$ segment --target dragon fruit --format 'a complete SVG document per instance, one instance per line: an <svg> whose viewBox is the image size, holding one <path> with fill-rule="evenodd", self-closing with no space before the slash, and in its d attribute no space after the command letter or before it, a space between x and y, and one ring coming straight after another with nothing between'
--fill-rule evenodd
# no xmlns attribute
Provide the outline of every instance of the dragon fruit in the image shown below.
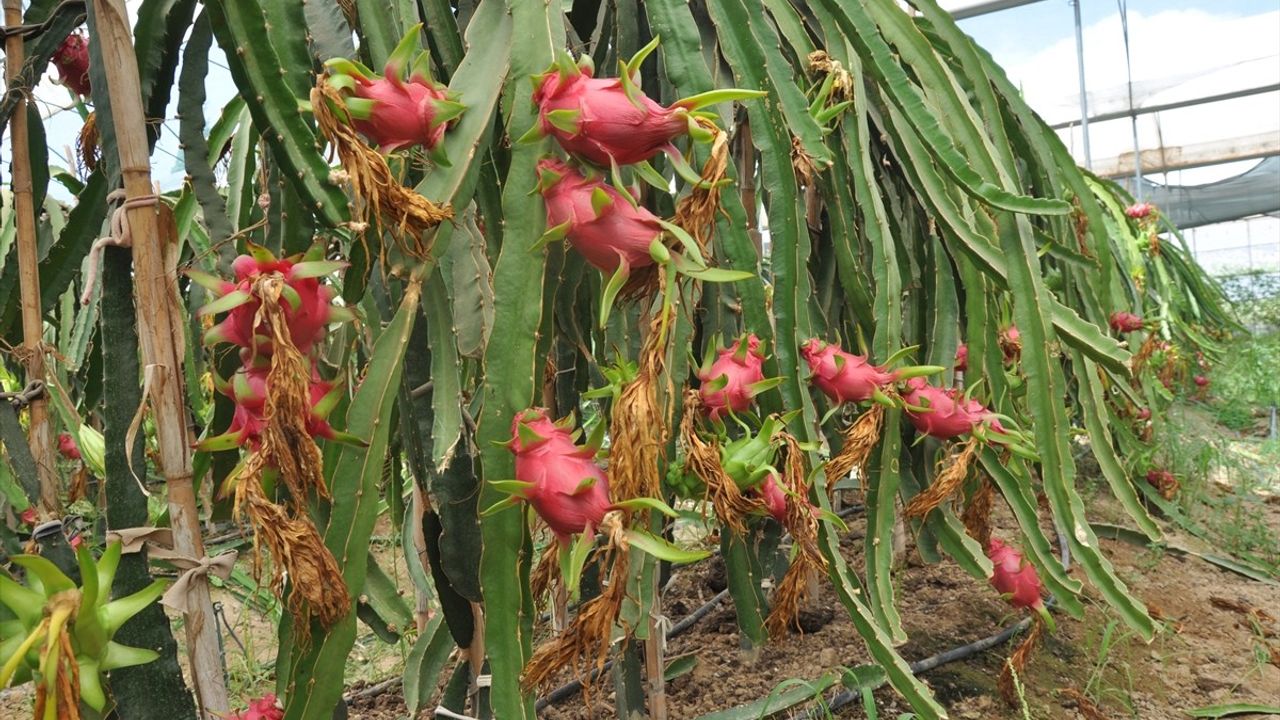
<svg viewBox="0 0 1280 720"><path fill-rule="evenodd" d="M1119 311L1111 314L1109 320L1110 327L1116 332L1121 333L1135 332L1141 330L1144 326L1144 321L1140 316L1127 312Z"/></svg>
<svg viewBox="0 0 1280 720"><path fill-rule="evenodd" d="M814 337L802 345L800 351L812 371L811 381L835 403L860 402L871 399L876 392L890 386L897 379L897 373L870 364L866 357L851 354L842 350L836 344L827 344Z"/></svg>
<svg viewBox="0 0 1280 720"><path fill-rule="evenodd" d="M279 273L285 282L280 298L286 303L284 312L291 340L301 353L308 354L322 337L329 324L345 321L354 317L349 309L331 304L335 294L333 287L319 283L319 278L344 267L345 263L328 261L302 256L278 259L262 247L252 246L249 255L238 256L233 263L236 281L230 282L196 271L187 272L190 278L210 291L219 298L197 311L200 315L228 311L227 317L204 335L204 344L230 343L247 350L250 357L271 355L272 349L265 323L258 316L260 301L251 292L254 282L266 274Z"/></svg>
<svg viewBox="0 0 1280 720"><path fill-rule="evenodd" d="M779 523L784 523L786 518L788 499L785 492L782 488L778 473L770 473L760 484L757 490L765 505L767 513Z"/></svg>
<svg viewBox="0 0 1280 720"><path fill-rule="evenodd" d="M1198 374L1193 377L1193 381L1196 386L1200 388L1207 388L1211 384L1211 380L1207 376Z"/></svg>
<svg viewBox="0 0 1280 720"><path fill-rule="evenodd" d="M1039 613L1051 630L1055 627L1052 618L1044 604L1042 597L1042 586L1034 567L1026 562L1018 550L993 537L989 543L987 554L993 564L993 572L990 583L1001 595L1005 596L1013 607L1032 609Z"/></svg>
<svg viewBox="0 0 1280 720"><path fill-rule="evenodd" d="M654 264L649 248L663 232L659 219L645 208L633 206L613 188L596 178L589 178L559 159L547 156L538 163L539 188L544 198L549 235L564 236L587 261L604 272L612 273L624 262L632 270Z"/></svg>
<svg viewBox="0 0 1280 720"><path fill-rule="evenodd" d="M255 450L260 447L261 436L266 426L265 407L268 389L269 368L264 365L239 369L229 382L220 385L219 390L235 401L235 409L229 429L223 434L205 439L196 446L200 449L210 451L239 446ZM311 411L306 421L307 432L313 437L346 442L356 442L353 437L337 431L328 423L327 418L340 397L340 388L332 383L323 381L314 369L308 387Z"/></svg>
<svg viewBox="0 0 1280 720"><path fill-rule="evenodd" d="M1011 363L1016 361L1020 356L1022 346L1020 338L1020 332L1016 325L1010 325L1001 332L999 339L999 343L1006 363Z"/></svg>
<svg viewBox="0 0 1280 720"><path fill-rule="evenodd" d="M330 72L328 82L342 94L345 108L350 117L352 126L385 153L408 147L421 146L430 151L436 150L442 142L448 125L466 109L455 100L446 87L434 81L429 73L430 57L427 51L414 52L418 47L419 24L409 31L389 57L381 77L361 64L342 58L332 59L325 63Z"/></svg>
<svg viewBox="0 0 1280 720"><path fill-rule="evenodd" d="M962 343L957 348L955 356L954 370L961 372L967 372L968 368L968 351L967 344Z"/></svg>
<svg viewBox="0 0 1280 720"><path fill-rule="evenodd" d="M752 333L736 341L729 347L719 349L714 359L710 352L696 373L701 383L699 391L703 406L714 420L727 413L742 413L748 409L757 395L778 383L777 379L765 380L763 370L764 356L759 338Z"/></svg>
<svg viewBox="0 0 1280 720"><path fill-rule="evenodd" d="M548 70L536 80L532 99L539 107L538 127L542 135L552 135L566 151L602 166L631 164L649 159L664 150L674 150L671 144L674 139L688 131L690 117L686 109L678 104L665 108L634 87L627 89L622 78L595 78L593 68L563 63Z"/></svg>
<svg viewBox="0 0 1280 720"><path fill-rule="evenodd" d="M19 516L19 521L23 524L34 527L39 518L38 513L35 507L29 507L22 511Z"/></svg>
<svg viewBox="0 0 1280 720"><path fill-rule="evenodd" d="M756 488L771 475L777 474L777 470L773 465L777 449L775 438L785 428L785 422L776 416L770 416L763 421L760 430L754 435L748 435L724 444L720 449L722 470L743 490Z"/></svg>
<svg viewBox="0 0 1280 720"><path fill-rule="evenodd" d="M275 694L268 693L260 698L250 700L247 709L243 712L230 715L226 720L283 720L284 712L278 705Z"/></svg>
<svg viewBox="0 0 1280 720"><path fill-rule="evenodd" d="M1144 421L1148 420L1152 417L1152 413L1150 409L1151 408L1143 407L1138 410L1136 417L1140 421Z"/></svg>
<svg viewBox="0 0 1280 720"><path fill-rule="evenodd" d="M75 441L69 433L65 432L61 432L58 436L58 452L65 458L69 460L78 460L82 459L81 453Z"/></svg>
<svg viewBox="0 0 1280 720"><path fill-rule="evenodd" d="M82 96L89 96L91 92L89 73L90 61L87 37L77 32L68 35L51 57L50 62L58 69L61 83L75 93Z"/></svg>
<svg viewBox="0 0 1280 720"><path fill-rule="evenodd" d="M515 456L515 477L520 486L518 496L529 503L562 543L567 543L570 535L594 531L611 507L606 473L595 460L596 448L576 446L571 430L550 420L545 409L533 408L517 414L513 419L512 429L513 435L507 446Z"/></svg>
<svg viewBox="0 0 1280 720"><path fill-rule="evenodd" d="M1148 217L1154 212L1155 208L1153 204L1145 202L1138 202L1129 206L1125 210L1126 216L1132 219L1143 219Z"/></svg>
<svg viewBox="0 0 1280 720"><path fill-rule="evenodd" d="M950 439L970 432L986 422L995 431L1005 433L999 421L982 403L972 399L966 399L955 389L945 389L930 385L922 378L911 378L907 383L907 392L902 396L907 404L907 418L918 431L939 439ZM923 412L912 408L924 408Z"/></svg>

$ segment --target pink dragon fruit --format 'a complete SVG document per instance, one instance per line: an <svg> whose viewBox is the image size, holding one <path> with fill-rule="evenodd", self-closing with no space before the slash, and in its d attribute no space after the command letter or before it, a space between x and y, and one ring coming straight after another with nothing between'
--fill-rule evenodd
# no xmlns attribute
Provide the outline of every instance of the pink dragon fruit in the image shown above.
<svg viewBox="0 0 1280 720"><path fill-rule="evenodd" d="M624 261L630 270L652 265L654 260L650 253L651 244L664 232L659 219L645 208L633 206L614 189L598 179L590 179L559 159L548 157L538 163L539 187L544 196L549 236L565 237L587 261L604 272L613 273Z"/></svg>
<svg viewBox="0 0 1280 720"><path fill-rule="evenodd" d="M836 344L827 344L814 337L802 345L800 351L810 368L812 375L810 380L835 403L860 402L871 399L876 392L890 386L897 379L897 373L870 364L866 357L851 354L842 350Z"/></svg>
<svg viewBox="0 0 1280 720"><path fill-rule="evenodd" d="M999 342L1006 363L1011 363L1016 361L1020 356L1022 346L1020 338L1020 332L1016 325L1011 325L1000 333Z"/></svg>
<svg viewBox="0 0 1280 720"><path fill-rule="evenodd" d="M515 456L515 477L520 486L519 496L530 504L562 543L567 543L570 535L594 531L611 507L606 473L594 460L595 448L576 446L571 430L552 421L543 408L533 408L517 414L513 419L512 429L513 435L507 446Z"/></svg>
<svg viewBox="0 0 1280 720"><path fill-rule="evenodd" d="M908 406L906 412L909 420L918 431L939 439L949 439L971 432L985 422L995 431L1005 433L1000 423L986 407L976 400L966 399L955 389L945 389L930 385L922 377L907 380L907 392L902 396ZM911 408L925 408L923 412Z"/></svg>
<svg viewBox="0 0 1280 720"><path fill-rule="evenodd" d="M277 697L273 694L269 693L259 698L250 700L247 709L243 712L230 715L226 720L284 720L284 710L278 706Z"/></svg>
<svg viewBox="0 0 1280 720"><path fill-rule="evenodd" d="M51 63L58 69L61 83L75 93L82 96L89 96L91 92L89 73L90 61L87 37L77 32L68 35L51 57Z"/></svg>
<svg viewBox="0 0 1280 720"><path fill-rule="evenodd" d="M1210 379L1204 375L1197 374L1193 377L1193 381L1196 386L1203 389L1208 387L1211 383Z"/></svg>
<svg viewBox="0 0 1280 720"><path fill-rule="evenodd" d="M954 370L961 372L967 372L968 368L968 351L967 344L962 343L957 348L955 356Z"/></svg>
<svg viewBox="0 0 1280 720"><path fill-rule="evenodd" d="M764 502L768 513L779 523L784 523L786 518L788 502L787 496L781 485L778 473L771 473L761 483L756 490Z"/></svg>
<svg viewBox="0 0 1280 720"><path fill-rule="evenodd" d="M562 63L560 67L554 66L536 80L533 98L539 109L539 129L543 135L552 135L565 150L598 165L608 167L613 163L624 165L647 160L664 150L675 151L672 140L688 131L690 120L687 109L677 104L666 109L637 89L626 89L622 78L594 78L593 68Z"/></svg>
<svg viewBox="0 0 1280 720"><path fill-rule="evenodd" d="M330 72L328 82L340 92L354 128L385 153L408 147L421 146L430 151L439 149L449 123L460 115L466 108L454 100L446 87L434 81L429 74L430 57L425 50L415 56L421 24L409 31L388 59L382 77L356 62L341 58L330 60L325 63Z"/></svg>
<svg viewBox="0 0 1280 720"><path fill-rule="evenodd" d="M1143 407L1138 410L1136 417L1140 421L1144 421L1148 420L1152 417L1152 413L1150 409L1151 408Z"/></svg>
<svg viewBox="0 0 1280 720"><path fill-rule="evenodd" d="M331 304L335 294L333 287L319 283L319 278L344 267L345 263L320 260L314 257L324 249L319 246L305 256L278 259L262 247L252 246L249 255L238 256L233 263L236 281L232 283L197 271L187 272L191 279L212 292L218 298L198 311L200 315L229 311L226 318L204 335L204 344L231 343L247 350L250 357L271 355L272 349L265 324L257 324L260 301L250 293L254 282L263 275L277 272L284 277L284 289L281 296L285 304L284 312L291 339L301 353L308 354L322 337L329 324L345 321L354 317L349 309Z"/></svg>
<svg viewBox="0 0 1280 720"><path fill-rule="evenodd" d="M65 458L69 460L78 460L82 459L81 453L75 441L69 433L65 432L61 432L58 436L58 449L60 454Z"/></svg>
<svg viewBox="0 0 1280 720"><path fill-rule="evenodd" d="M1143 319L1139 316L1135 314L1122 311L1111 313L1109 320L1109 325L1115 332L1122 333L1136 332L1143 329L1144 325Z"/></svg>
<svg viewBox="0 0 1280 720"><path fill-rule="evenodd" d="M1153 204L1145 202L1138 202L1125 208L1125 215L1132 219L1144 219L1151 215L1155 209Z"/></svg>
<svg viewBox="0 0 1280 720"><path fill-rule="evenodd" d="M777 380L766 380L763 371L765 356L761 348L761 341L755 334L750 334L736 341L730 347L719 349L713 361L709 352L697 374L701 384L699 391L703 406L714 420L727 413L742 413L750 407L756 395L777 384Z"/></svg>
<svg viewBox="0 0 1280 720"><path fill-rule="evenodd" d="M991 584L1001 595L1005 596L1013 607L1032 609L1039 613L1052 631L1053 621L1044 604L1042 597L1042 587L1035 568L1024 560L1019 551L995 537L990 539L987 554L993 564L993 574L990 580Z"/></svg>
<svg viewBox="0 0 1280 720"><path fill-rule="evenodd" d="M19 516L19 522L29 526L34 526L38 521L39 517L35 507L29 507L22 511Z"/></svg>
<svg viewBox="0 0 1280 720"><path fill-rule="evenodd" d="M269 367L257 366L239 369L229 382L221 385L218 390L235 401L235 409L229 429L221 435L208 438L197 445L199 449L209 451L239 447L259 448L266 421L264 414L268 388ZM328 423L327 418L339 399L340 388L329 382L323 381L313 368L309 388L311 411L306 423L308 433L314 437L350 443L361 444L354 437L337 431Z"/></svg>

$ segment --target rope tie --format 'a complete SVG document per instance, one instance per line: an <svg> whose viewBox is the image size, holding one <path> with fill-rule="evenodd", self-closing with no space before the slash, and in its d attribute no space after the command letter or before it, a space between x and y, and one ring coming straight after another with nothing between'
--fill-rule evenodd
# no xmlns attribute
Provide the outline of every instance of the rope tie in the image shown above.
<svg viewBox="0 0 1280 720"><path fill-rule="evenodd" d="M125 189L115 189L107 197L107 203L123 201L112 213L110 220L110 230L107 236L98 238L91 246L83 291L80 300L82 305L89 304L95 288L103 249L107 246L132 248L132 236L127 217L127 210L155 205L160 199L158 194L149 194L127 199Z"/></svg>

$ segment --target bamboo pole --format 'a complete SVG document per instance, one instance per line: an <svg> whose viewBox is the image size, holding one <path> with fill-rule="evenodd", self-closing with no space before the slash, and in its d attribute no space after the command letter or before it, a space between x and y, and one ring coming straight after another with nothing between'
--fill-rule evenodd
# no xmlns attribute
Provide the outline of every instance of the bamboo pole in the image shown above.
<svg viewBox="0 0 1280 720"><path fill-rule="evenodd" d="M188 418L184 401L182 319L176 300L176 277L172 268L166 267L164 243L174 235L163 231L155 203L146 201L152 194L148 144L138 69L123 0L94 0L93 8L100 51L104 63L126 200L125 213L131 233L135 278L135 302L150 403L156 427L160 468L166 480L175 551L195 559L205 557L194 490L191 449L187 441ZM195 575L189 612L185 616L187 642L197 699L203 715L222 718L229 710L219 638L206 575Z"/></svg>
<svg viewBox="0 0 1280 720"><path fill-rule="evenodd" d="M45 379L45 360L37 247L33 185L29 147L25 88L21 88L17 106L11 118L12 175L20 283L23 342L19 356L25 367L27 383ZM39 483L41 514L46 517L58 516L61 512L52 433L48 415L47 398L42 397L32 401L29 406L30 417L28 441L35 461ZM15 89L24 60L23 35L15 33L8 36L6 42L6 88ZM13 29L22 23L21 0L4 0L5 25Z"/></svg>

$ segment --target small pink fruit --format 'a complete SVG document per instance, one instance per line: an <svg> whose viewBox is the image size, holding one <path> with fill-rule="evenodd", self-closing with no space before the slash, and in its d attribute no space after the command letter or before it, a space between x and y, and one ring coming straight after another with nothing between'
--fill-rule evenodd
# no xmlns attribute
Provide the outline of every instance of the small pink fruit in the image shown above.
<svg viewBox="0 0 1280 720"><path fill-rule="evenodd" d="M1151 203L1143 202L1139 202L1129 206L1125 210L1125 214L1132 219L1140 219L1145 218L1152 214L1155 208Z"/></svg>
<svg viewBox="0 0 1280 720"><path fill-rule="evenodd" d="M1150 419L1152 415L1150 408L1144 407L1140 408L1137 414L1137 419L1140 421L1145 421Z"/></svg>
<svg viewBox="0 0 1280 720"><path fill-rule="evenodd" d="M65 458L69 460L78 460L82 459L81 453L75 441L68 432L63 432L58 434L58 449L60 454Z"/></svg>
<svg viewBox="0 0 1280 720"><path fill-rule="evenodd" d="M539 186L544 197L548 229L562 229L570 244L591 264L606 273L613 273L624 260L631 271L654 264L650 251L651 243L664 232L658 218L645 208L633 206L613 188L596 178L588 179L576 169L554 157L547 157L538 162Z"/></svg>
<svg viewBox="0 0 1280 720"><path fill-rule="evenodd" d="M1141 330L1144 326L1144 322L1142 318L1132 313L1120 311L1111 314L1109 321L1110 327L1117 332L1135 332Z"/></svg>
<svg viewBox="0 0 1280 720"><path fill-rule="evenodd" d="M1210 379L1203 375L1197 375L1193 379L1194 384L1201 388L1207 388L1211 383Z"/></svg>
<svg viewBox="0 0 1280 720"><path fill-rule="evenodd" d="M999 340L1000 346L1006 363L1011 363L1016 361L1020 356L1022 346L1020 338L1020 332L1016 325L1011 325L1002 331Z"/></svg>
<svg viewBox="0 0 1280 720"><path fill-rule="evenodd" d="M55 51L50 61L58 69L61 83L78 95L89 96L91 92L89 73L90 61L87 38L77 32L69 35Z"/></svg>
<svg viewBox="0 0 1280 720"><path fill-rule="evenodd" d="M954 370L961 372L967 372L968 368L968 351L967 344L962 343L957 348L955 356Z"/></svg>
<svg viewBox="0 0 1280 720"><path fill-rule="evenodd" d="M244 712L230 715L226 720L283 720L284 712L279 706L275 695L269 693L260 698L250 700L248 707Z"/></svg>
<svg viewBox="0 0 1280 720"><path fill-rule="evenodd" d="M749 334L743 339L736 340L731 347L720 349L714 361L698 369L697 376L701 383L699 390L702 402L712 418L718 418L728 412L741 413L747 410L761 390L759 384L765 382L763 367L765 357L761 349L761 342L755 334Z"/></svg>
<svg viewBox="0 0 1280 720"><path fill-rule="evenodd" d="M515 456L515 479L527 484L521 494L563 543L567 543L570 535L590 531L599 526L610 506L607 475L595 461L595 448L575 446L571 431L553 422L542 408L533 408L517 414L513 419L512 428L513 436L507 446Z"/></svg>
<svg viewBox="0 0 1280 720"><path fill-rule="evenodd" d="M827 344L814 337L801 346L800 351L812 371L811 382L836 403L859 402L871 399L875 392L889 386L895 381L897 374L882 367L872 365L865 356L854 355L844 351L834 344Z"/></svg>
<svg viewBox="0 0 1280 720"><path fill-rule="evenodd" d="M987 553L993 564L992 586L1003 595L1007 596L1012 606L1019 608L1042 609L1041 585L1034 566L1028 564L1016 549L993 537L990 541Z"/></svg>
<svg viewBox="0 0 1280 720"><path fill-rule="evenodd" d="M765 504L767 512L779 523L784 523L786 518L788 501L787 495L781 486L777 473L771 473L762 481L757 490Z"/></svg>
<svg viewBox="0 0 1280 720"><path fill-rule="evenodd" d="M633 93L635 102L629 97L620 78L594 78L592 67L582 67L572 70L553 67L536 80L533 98L539 109L539 125L543 134L554 136L565 150L600 166L625 165L647 160L671 146L672 140L688 131L689 117L685 109L677 107L665 108L637 89Z"/></svg>
<svg viewBox="0 0 1280 720"><path fill-rule="evenodd" d="M30 526L34 526L38 520L38 514L35 507L29 507L22 511L19 516L19 521L24 524Z"/></svg>
<svg viewBox="0 0 1280 720"><path fill-rule="evenodd" d="M973 399L965 400L956 389L945 389L930 385L924 378L916 377L907 381L907 392L902 396L907 405L928 408L924 413L907 409L907 418L918 431L939 439L950 439L970 432L985 421L996 431L1004 432L999 422L983 404Z"/></svg>

